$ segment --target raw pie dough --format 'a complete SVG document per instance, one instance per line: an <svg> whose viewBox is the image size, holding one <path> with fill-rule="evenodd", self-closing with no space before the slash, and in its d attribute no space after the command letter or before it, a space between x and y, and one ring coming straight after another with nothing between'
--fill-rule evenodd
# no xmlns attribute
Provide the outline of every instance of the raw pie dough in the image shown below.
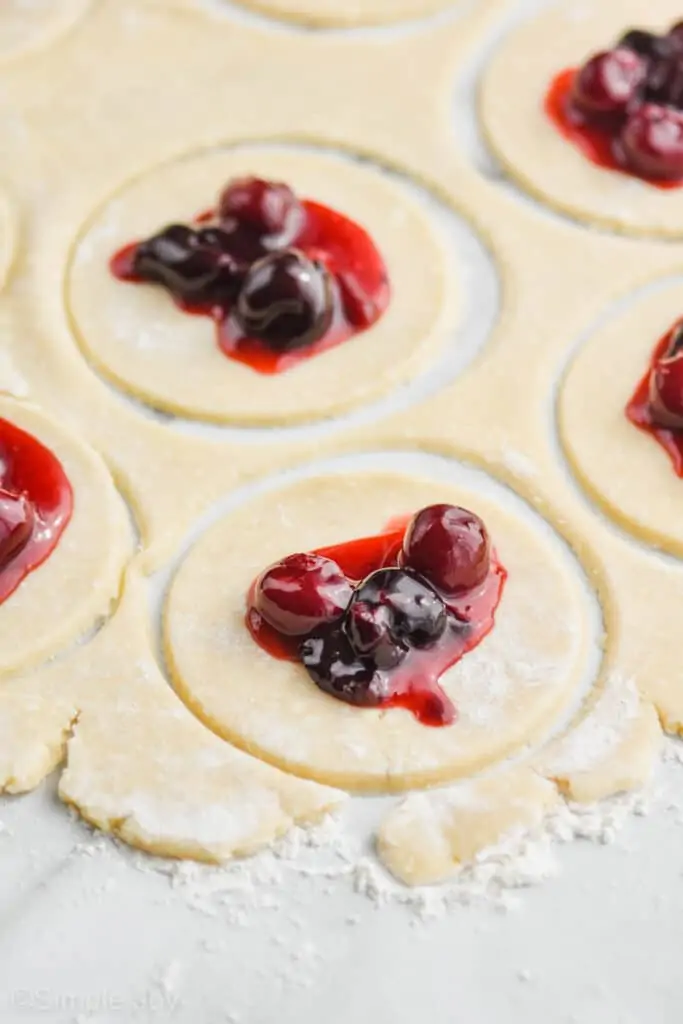
<svg viewBox="0 0 683 1024"><path fill-rule="evenodd" d="M17 229L16 220L16 214L12 200L6 192L0 187L0 290L4 286L10 271L15 254Z"/></svg>
<svg viewBox="0 0 683 1024"><path fill-rule="evenodd" d="M344 158L319 152L260 146L196 154L151 170L125 185L98 210L82 233L69 274L68 299L73 327L87 357L104 374L128 392L161 409L195 419L238 424L281 424L329 416L388 392L434 362L457 323L453 304L458 285L440 239L425 213L406 188L379 171ZM211 320L182 313L161 288L116 281L107 267L111 255L122 245L151 234L168 223L192 217L211 206L227 179L250 173L287 182L303 197L319 200L355 219L369 231L387 263L393 296L387 312L373 328L285 373L268 376L227 358L219 349Z"/></svg>
<svg viewBox="0 0 683 1024"><path fill-rule="evenodd" d="M588 632L584 597L575 572L568 571L552 547L526 524L484 496L426 480L393 475L361 474L354 476L314 478L262 496L222 519L192 548L172 584L164 617L164 641L167 663L178 692L204 722L234 744L296 774L354 790L396 790L451 780L474 772L541 736L573 697L586 671ZM459 722L448 728L425 728L407 710L359 710L322 693L299 664L273 659L254 643L244 626L245 594L250 583L267 564L284 555L375 533L393 517L438 501L448 501L474 509L485 519L509 577L492 634L441 678L460 711Z"/></svg>
<svg viewBox="0 0 683 1024"><path fill-rule="evenodd" d="M482 125L488 144L511 177L544 203L585 222L637 235L683 237L683 190L662 190L630 176L595 166L553 126L543 111L544 98L552 78L564 68L579 66L591 53L611 47L630 26L663 31L681 18L681 0L653 0L645 6L641 0L621 0L617 4L596 0L564 0L518 27L504 40L483 77L480 97Z"/></svg>
<svg viewBox="0 0 683 1024"><path fill-rule="evenodd" d="M556 807L561 807L561 794L576 804L591 804L642 785L651 775L662 745L662 732L657 712L653 705L642 700L634 683L612 673L591 697L575 721L534 756L500 766L493 771L451 787L425 792L412 793L388 812L377 833L377 851L385 866L399 879L409 885L436 883L451 877L462 865L475 861L479 852L494 849L541 827Z"/></svg>
<svg viewBox="0 0 683 1024"><path fill-rule="evenodd" d="M683 556L683 521L681 517L683 482L674 472L669 457L656 440L633 425L626 417L624 409L648 367L651 354L657 342L683 314L683 286L679 283L632 301L626 309L601 327L584 343L571 363L560 389L559 402L559 423L563 448L574 472L589 495L620 525L637 537L679 556Z"/></svg>
<svg viewBox="0 0 683 1024"><path fill-rule="evenodd" d="M149 852L215 862L250 853L288 831L292 825L313 823L345 800L345 794L284 773L233 748L212 734L184 707L163 678L152 655L146 612L147 594L140 576L133 570L127 574L117 612L89 645L78 647L29 676L9 679L0 688L0 792L20 793L35 787L48 772L67 759L59 787L60 798L77 808L86 820Z"/></svg>
<svg viewBox="0 0 683 1024"><path fill-rule="evenodd" d="M91 523L63 561L49 562L29 579L37 601L6 634L5 653L48 662L1 678L0 693L0 792L28 791L67 758L59 793L92 823L154 853L220 860L245 852L338 806L344 794L259 761L210 732L173 691L157 664L144 569L158 569L187 521L247 479L341 451L416 447L485 465L565 531L603 603L606 654L594 688L568 728L545 745L448 787L390 799L377 850L396 876L412 883L442 879L508 829L536 823L561 793L574 800L596 800L645 781L655 761L663 727L683 730L683 693L676 670L677 607L683 569L619 537L590 508L558 464L547 420L552 374L567 352L584 300L594 311L649 277L680 272L682 246L609 239L541 218L474 172L447 131L448 84L508 2L479 0L455 19L388 36L287 32L237 19L202 19L198 0L98 0L74 32L54 40L54 26L89 8L66 0L34 7L50 30L25 43L54 42L37 56L1 61L11 5L0 3L0 135L12 226L0 236L0 264L6 277L19 208L26 243L0 296L1 387L39 396L49 414L15 403L6 404L61 454ZM503 307L495 338L464 375L400 414L362 425L248 444L238 436L155 422L91 373L68 328L62 284L69 290L67 253L81 227L84 252L108 258L117 238L116 210L141 188L154 205L173 177L238 155L208 151L256 136L335 145L422 178L485 236L504 276ZM193 709L234 713L233 698L258 697L249 725L274 742L278 708L259 699L290 690L317 718L325 700L336 725L383 737L374 765L395 771L381 786L403 784L409 772L442 777L453 765L405 712L360 712L323 697L300 675L254 678L266 659L241 631L242 647L216 651L215 642L237 636L238 611L221 600L244 595L231 575L260 570L271 538L273 557L298 545L347 538L395 513L400 494L411 511L436 485L395 479L384 497L373 488L345 509L313 488L299 526L281 517L304 484L249 505L226 521L237 525L260 507L264 530L247 523L243 537L220 524L192 550L172 593L170 654L176 654L175 611L188 603L184 583L225 528L230 544L210 572L209 619L196 614L198 647L187 641L188 685L180 688ZM549 598L533 597L534 619L519 617L522 640L539 652L526 678L522 661L510 665L511 679L527 702L511 716L515 738L497 714L509 679L486 671L488 653L500 653L499 668L519 650L507 642L515 588L508 588L494 634L454 673L470 747L454 753L492 758L544 726L554 733L585 669L586 606L575 567L530 521L490 508L505 562L541 562ZM290 146L288 158L303 180L333 191L352 215L358 204L396 244L384 254L412 275L389 359L365 365L377 394L424 367L458 323L449 304L456 282L424 214L401 186L377 170ZM111 379L119 345L126 351L120 387L136 394L142 385L127 378L136 334L154 342L153 322L140 318L140 289L111 282L101 261L81 286L109 293L107 312L133 315L128 337L98 346L111 321L90 303L89 358ZM253 393L230 387L238 414L274 417L329 415L320 367L332 354L311 361L311 382L283 412L271 394L259 409ZM113 615L81 643L71 642L110 611L131 546L121 504L101 461L57 424L67 419L107 456L135 509L142 535ZM191 215L211 199L222 182L202 170L207 182L178 184L187 205L159 211L165 216ZM366 401L346 345L334 390L356 405ZM514 98L534 60L526 53L519 73L502 82L498 100L515 122ZM188 328L188 320L157 296L150 307L154 317ZM265 53L271 80L287 88L255 88L254 65ZM166 342L150 359L151 387L166 370ZM668 193L666 223L675 226L682 193ZM219 673L196 681L193 665L207 656ZM99 240L88 231L108 216L116 237ZM203 331L192 354L214 352L214 340ZM377 341L370 333L355 343L363 361ZM163 159L202 150L205 155L160 168ZM572 148L556 139L564 170L572 164ZM401 1L384 6L386 17L408 17ZM591 38L570 56L576 59L605 41ZM63 614L72 585L79 591L74 614ZM56 105L93 116L55 118ZM574 203L581 192L558 190L557 202ZM639 622L652 644L619 624ZM531 121L544 134L534 91ZM681 13L656 5L662 24ZM35 643L36 623L47 625L47 642ZM488 516L490 503L472 493L471 502ZM276 151L257 148L258 159L281 160ZM400 331L404 323L420 325L411 340ZM89 557L94 587L82 585ZM284 756L304 761L295 742ZM221 376L237 368L220 356ZM647 193L638 185L628 193L640 202ZM394 344L403 355L394 379ZM610 192L627 188L608 174ZM220 95L220 105L207 102L207 88ZM236 658L246 674L225 670ZM558 609L569 611L563 636Z"/></svg>
<svg viewBox="0 0 683 1024"><path fill-rule="evenodd" d="M0 605L0 675L18 671L57 652L108 612L119 591L121 574L132 549L132 534L126 510L101 459L77 438L35 408L8 398L0 398L0 415L34 436L55 454L62 464L73 489L74 505L72 517L53 552L43 564L28 575L13 594Z"/></svg>
<svg viewBox="0 0 683 1024"><path fill-rule="evenodd" d="M51 43L75 25L93 4L94 0L2 0L0 7L0 63Z"/></svg>
<svg viewBox="0 0 683 1024"><path fill-rule="evenodd" d="M327 27L348 27L396 22L404 20L421 18L453 6L455 0L236 0L244 6L266 14L312 26Z"/></svg>
<svg viewBox="0 0 683 1024"><path fill-rule="evenodd" d="M431 793L413 793L389 813L381 825L377 839L378 854L392 873L407 884L428 884L440 881L452 874L458 864L471 862L481 850L492 846L503 836L515 829L531 829L540 825L548 811L559 801L558 791L553 784L525 766L465 782L458 786Z"/></svg>

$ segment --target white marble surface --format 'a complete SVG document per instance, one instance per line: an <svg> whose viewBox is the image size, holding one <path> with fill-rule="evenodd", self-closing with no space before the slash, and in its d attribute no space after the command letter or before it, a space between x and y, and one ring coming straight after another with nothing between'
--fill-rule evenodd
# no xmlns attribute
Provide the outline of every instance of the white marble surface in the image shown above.
<svg viewBox="0 0 683 1024"><path fill-rule="evenodd" d="M454 909L447 915L424 923L404 906L378 906L365 896L353 893L347 880L321 884L292 876L285 885L261 887L255 903L272 902L272 907L250 906L239 923L233 905L207 900L208 914L192 907L185 888L173 888L168 878L107 841L91 854L80 849L93 835L56 805L51 785L22 800L0 802L0 818L10 831L0 841L0 1020L19 1024L134 1021L191 1024L237 1021L246 1024L401 1024L418 1020L438 1024L671 1024L680 1021L680 946L683 903L683 805L683 766L665 765L656 782L659 792L647 817L633 817L613 843L576 842L559 850L559 876L515 895L515 906L504 912L489 905Z"/></svg>

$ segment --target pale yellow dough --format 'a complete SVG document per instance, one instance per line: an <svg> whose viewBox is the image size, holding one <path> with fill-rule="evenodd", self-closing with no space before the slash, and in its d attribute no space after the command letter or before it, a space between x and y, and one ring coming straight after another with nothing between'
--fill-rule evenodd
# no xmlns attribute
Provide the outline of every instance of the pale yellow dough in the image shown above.
<svg viewBox="0 0 683 1024"><path fill-rule="evenodd" d="M86 13L95 0L4 0L0 6L0 62L22 55L28 52L48 45L74 26Z"/></svg>
<svg viewBox="0 0 683 1024"><path fill-rule="evenodd" d="M15 254L18 234L17 215L13 201L0 187L0 289L4 286L10 271Z"/></svg>
<svg viewBox="0 0 683 1024"><path fill-rule="evenodd" d="M377 833L377 853L387 868L405 884L429 884L446 880L483 851L521 833L539 828L562 795L575 802L589 804L642 785L651 775L662 745L662 733L654 706L641 700L633 683L611 676L604 688L594 694L590 707L563 733L552 740L536 756L503 766L487 775L441 790L411 794L388 813Z"/></svg>
<svg viewBox="0 0 683 1024"><path fill-rule="evenodd" d="M215 737L191 715L169 688L152 656L145 614L146 593L136 572L128 574L120 606L113 617L89 646L80 647L27 678L16 678L0 686L0 792L22 792L35 786L51 769L68 759L59 787L60 798L77 808L88 821L149 852L216 862L252 852L286 832L294 823L313 823L345 800L345 794L286 774L248 756Z"/></svg>
<svg viewBox="0 0 683 1024"><path fill-rule="evenodd" d="M60 782L60 797L78 808L89 821L152 853L218 862L251 853L285 833L295 823L312 824L345 801L345 794L283 773L235 749L209 732L190 714L167 685L149 652L150 642L144 620L144 592L136 575L130 574L118 616L101 638L99 649L77 662L75 670L82 712L68 748L68 766ZM124 745L112 740L116 733L126 737Z"/></svg>
<svg viewBox="0 0 683 1024"><path fill-rule="evenodd" d="M74 491L74 505L72 517L53 552L45 562L25 578L14 593L0 604L0 676L25 668L57 652L109 611L118 594L121 574L133 547L132 532L125 507L101 459L76 437L38 410L8 398L0 398L0 415L35 437L55 454L62 464Z"/></svg>
<svg viewBox="0 0 683 1024"><path fill-rule="evenodd" d="M558 801L557 788L525 765L434 793L420 793L411 795L386 817L378 832L377 847L379 856L393 874L407 884L428 884L444 880L455 871L460 864L470 862L480 850L493 846L513 830L531 829L540 825L545 815Z"/></svg>
<svg viewBox="0 0 683 1024"><path fill-rule="evenodd" d="M263 496L220 521L191 550L172 584L164 620L164 647L174 684L187 703L212 729L244 749L297 774L349 789L391 791L446 781L466 775L507 755L545 732L574 695L584 673L589 632L580 585L549 545L521 521L481 495L430 481L390 475L361 474L356 476L315 478ZM441 678L459 710L459 722L446 728L427 728L405 710L359 710L319 691L300 664L275 659L258 648L244 626L245 596L250 583L265 566L286 554L374 534L394 516L409 513L436 501L449 501L475 510L485 519L509 576L492 634Z"/></svg>
<svg viewBox="0 0 683 1024"><path fill-rule="evenodd" d="M610 319L595 331L581 347L570 365L560 389L558 407L561 440L572 469L587 492L617 523L638 537L678 556L683 556L683 523L681 516L683 481L675 474L669 457L654 438L636 428L625 416L625 407L648 367L651 354L658 341L683 314L683 285L675 284L634 300L624 311Z"/></svg>
<svg viewBox="0 0 683 1024"><path fill-rule="evenodd" d="M375 398L410 378L436 358L457 322L453 307L458 281L427 215L405 189L376 169L316 151L286 151L271 147L248 147L193 155L152 170L126 184L97 211L78 243L69 277L68 299L75 331L89 360L122 388L154 406L187 417L227 423L274 424L325 417ZM372 329L279 375L264 375L223 355L218 346L215 325L207 318L183 314L161 288L117 282L107 267L111 255L124 244L150 235L168 223L191 218L215 204L220 190L230 178L251 174L287 182L303 197L320 201L360 222L370 233L387 264L392 293L390 308Z"/></svg>
<svg viewBox="0 0 683 1024"><path fill-rule="evenodd" d="M500 45L484 75L480 95L482 126L490 147L511 177L544 203L585 222L636 235L683 237L683 190L664 191L627 175L595 166L551 124L542 107L549 84L559 71L582 64L591 54L611 47L630 26L663 32L681 18L680 0L653 0L645 6L641 0L619 0L618 4L597 0L564 0L517 26Z"/></svg>
<svg viewBox="0 0 683 1024"><path fill-rule="evenodd" d="M454 6L454 0L237 0L245 7L280 18L318 27L348 27L366 25L375 25L425 17L436 12Z"/></svg>
<svg viewBox="0 0 683 1024"><path fill-rule="evenodd" d="M571 728L545 747L534 761L536 771L555 782L561 792L575 802L588 803L599 801L616 793L634 789L650 776L662 745L662 734L656 710L652 705L641 700L635 683L617 676L611 676L602 690L598 692L587 714Z"/></svg>
<svg viewBox="0 0 683 1024"><path fill-rule="evenodd" d="M47 411L2 400L64 458L76 487L79 511L60 550L0 612L0 668L17 665L0 683L0 790L28 791L66 758L60 794L94 824L157 854L224 860L271 841L296 823L307 824L341 803L344 794L238 751L210 728L304 773L340 773L353 786L389 788L459 777L452 786L388 801L377 850L393 873L411 883L439 880L510 829L536 825L558 796L591 801L646 781L656 759L662 729L683 732L683 687L678 666L683 566L640 543L653 528L664 545L683 542L669 515L679 487L655 444L605 414L613 389L631 387L660 331L681 314L676 287L653 305L630 350L630 310L606 340L625 362L611 361L598 386L578 369L602 347L589 339L570 371L559 419L574 402L593 426L564 446L579 478L606 479L593 457L610 452L612 428L629 474L623 486L610 461L602 504L624 502L626 538L595 510L559 458L550 421L558 375L577 340L614 302L654 279L681 273L682 243L620 238L547 216L474 170L451 118L453 84L516 0L485 0L453 6L458 15L386 34L290 31L194 0L66 0L22 6L30 32L18 34L17 3L0 2L0 392L29 397ZM470 502L488 518L511 577L494 632L450 677L463 722L437 735L401 712L360 712L321 695L300 671L273 664L247 637L239 620L246 584L268 559L299 547L351 537L437 494ZM118 285L107 276L106 261L118 242L204 208L230 172L271 172L356 217L375 234L394 279L396 302L378 329L269 383L218 355L209 324L189 320L153 289ZM590 166L545 124L538 107L550 73L608 42L629 23L663 25L682 16L673 3L605 3L571 6L515 30L493 58L483 86L484 129L502 162L531 192L575 217L640 233L683 235L683 192L660 193ZM166 643L184 705L155 661L145 573L163 569L206 510L249 480L338 453L423 450L476 464L517 491L573 550L603 608L604 655L590 695L561 728L586 668L587 598L571 555L559 561L557 544L484 496L405 479L336 500L328 488L302 484L247 504L208 532L190 551L170 594ZM459 214L488 246L500 277L502 308L493 334L466 372L388 416L359 408L433 365L459 326L459 268L452 269L432 214L387 166ZM362 422L258 435L155 420L130 395L202 418L241 423L319 419L356 406ZM102 454L133 510L141 539L118 606L99 632L82 636L108 614L132 548L121 502L100 459L71 430ZM446 4L367 1L361 11L370 20L417 18ZM361 5L315 3L318 17L357 18ZM245 140L280 140L280 150L244 146ZM479 780L466 777L475 766L495 761ZM647 513L634 511L636 488L648 501ZM371 157L365 165L324 150ZM477 806L462 808L463 785ZM497 763L513 747L515 762Z"/></svg>

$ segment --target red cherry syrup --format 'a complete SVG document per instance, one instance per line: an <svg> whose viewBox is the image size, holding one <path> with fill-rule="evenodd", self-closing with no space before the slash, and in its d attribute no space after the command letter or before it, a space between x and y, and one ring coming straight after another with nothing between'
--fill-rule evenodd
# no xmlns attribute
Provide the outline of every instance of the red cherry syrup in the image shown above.
<svg viewBox="0 0 683 1024"><path fill-rule="evenodd" d="M18 587L28 574L38 568L52 553L71 518L73 507L73 492L62 465L53 453L35 438L4 419L0 419L0 602L6 600ZM21 517L21 505L25 513Z"/></svg>
<svg viewBox="0 0 683 1024"><path fill-rule="evenodd" d="M544 104L545 112L558 131L587 157L596 166L621 173L647 182L657 188L666 190L680 188L683 184L683 180L669 180L649 177L639 174L621 160L615 141L622 126L621 120L606 117L602 120L590 121L578 110L572 100L572 91L574 80L580 69L569 68L559 72L552 81L546 94Z"/></svg>
<svg viewBox="0 0 683 1024"><path fill-rule="evenodd" d="M669 456L674 470L679 477L683 477L683 430L660 425L653 414L651 399L651 379L658 361L666 354L671 344L673 334L679 325L676 326L659 340L652 353L647 371L638 384L636 389L625 410L626 415L630 422L656 440Z"/></svg>
<svg viewBox="0 0 683 1024"><path fill-rule="evenodd" d="M455 598L444 599L448 611L463 629L448 629L436 645L424 650L411 650L404 661L389 674L391 693L381 707L402 707L408 710L422 723L429 726L448 726L457 720L457 709L438 682L442 674L459 661L485 638L494 626L495 612L501 599L507 574L494 555L486 578L480 586ZM386 531L379 534L315 550L314 553L331 559L339 565L351 584L355 586L375 570L398 565L406 527L411 517L396 517L391 520ZM284 636L272 628L254 608L255 580L247 596L246 625L257 644L275 658L297 661L300 638Z"/></svg>
<svg viewBox="0 0 683 1024"><path fill-rule="evenodd" d="M227 357L249 366L258 373L270 375L284 372L368 329L383 315L389 305L390 291L386 267L381 256L369 235L360 225L332 209L311 200L302 200L304 215L299 233L287 245L301 251L308 257L323 263L335 282L335 298L332 324L320 339L299 349L282 352L275 351L259 339L245 337L231 314L231 304L194 303L174 296L175 304L186 313L210 317L215 322L219 347ZM110 262L111 273L120 280L137 283L146 283L134 272L134 261L138 243L131 243L117 252ZM204 211L194 221L195 226L207 225L215 216L215 211Z"/></svg>

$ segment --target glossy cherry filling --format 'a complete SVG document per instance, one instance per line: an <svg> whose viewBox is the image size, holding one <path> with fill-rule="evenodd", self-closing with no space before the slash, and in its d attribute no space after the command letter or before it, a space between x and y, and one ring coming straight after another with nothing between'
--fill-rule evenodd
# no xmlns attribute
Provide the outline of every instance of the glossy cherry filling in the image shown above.
<svg viewBox="0 0 683 1024"><path fill-rule="evenodd" d="M627 32L612 49L596 53L581 67L561 70L552 80L545 98L546 113L559 131L597 166L629 174L662 189L678 188L683 184L683 29L680 23L663 36L635 29Z"/></svg>
<svg viewBox="0 0 683 1024"><path fill-rule="evenodd" d="M268 569L251 585L247 598L246 624L254 640L273 657L302 662L314 683L331 696L360 707L404 707L423 723L434 727L452 724L457 718L456 708L438 681L444 672L480 643L491 630L507 574L491 551L488 536L479 517L452 506L431 506L410 519L392 520L385 533L288 557ZM419 561L421 572L412 564Z"/></svg>
<svg viewBox="0 0 683 1024"><path fill-rule="evenodd" d="M654 438L668 454L677 475L683 478L683 320L681 320L658 342L652 354L647 372L640 381L626 408L626 414L630 422Z"/></svg>
<svg viewBox="0 0 683 1024"><path fill-rule="evenodd" d="M71 517L73 508L73 492L62 466L56 456L35 438L4 419L0 419L0 602L8 598L17 588L26 576L42 564L54 550Z"/></svg>
<svg viewBox="0 0 683 1024"><path fill-rule="evenodd" d="M216 324L218 345L224 354L264 374L280 373L370 328L388 307L390 291L385 263L367 232L357 223L328 207L311 200L299 199L287 185L250 178L230 182L221 195L216 208L198 215L191 225L171 224L151 238L128 245L113 256L110 270L118 279L138 283L154 283L165 288L184 312L211 317Z"/></svg>

